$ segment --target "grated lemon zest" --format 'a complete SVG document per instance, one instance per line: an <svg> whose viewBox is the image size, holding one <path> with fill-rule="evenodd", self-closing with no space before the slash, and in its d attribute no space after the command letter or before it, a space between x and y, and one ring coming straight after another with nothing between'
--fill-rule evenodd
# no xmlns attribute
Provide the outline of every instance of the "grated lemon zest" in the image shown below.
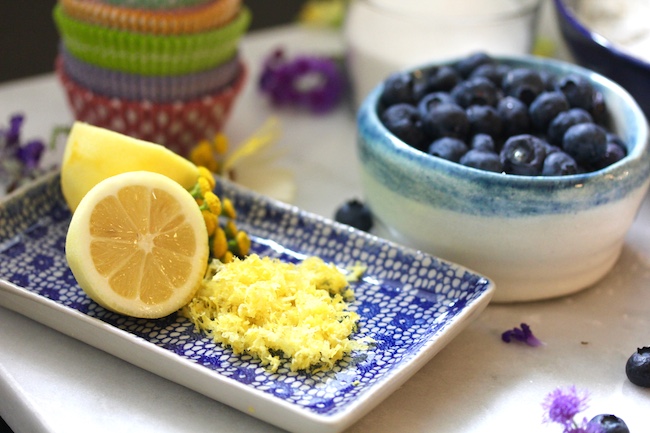
<svg viewBox="0 0 650 433"><path fill-rule="evenodd" d="M353 295L345 276L332 264L328 264L318 257L310 257L297 264L286 263L279 260L252 254L242 260L238 259L226 264L212 264L204 282L192 301L183 308L182 313L192 321L196 328L216 341L229 347L237 354L247 353L255 356L274 373L285 362L289 362L291 371L306 370L313 372L331 369L335 363L354 350L367 348L367 341L349 339L357 326L358 314L346 308Z"/></svg>

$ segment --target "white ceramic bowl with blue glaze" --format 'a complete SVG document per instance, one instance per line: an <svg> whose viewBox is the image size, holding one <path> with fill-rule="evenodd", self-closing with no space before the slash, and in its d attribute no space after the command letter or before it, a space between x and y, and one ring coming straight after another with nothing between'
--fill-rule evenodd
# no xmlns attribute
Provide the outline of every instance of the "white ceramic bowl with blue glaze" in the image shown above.
<svg viewBox="0 0 650 433"><path fill-rule="evenodd" d="M605 97L612 122L611 127L628 145L628 155L619 162L598 171L570 176L534 177L495 173L475 169L427 155L398 139L385 128L378 117L378 101L383 88L382 83L370 93L358 111L358 153L364 197L377 220L377 234L463 265L492 279L497 284L493 302L529 301L556 297L572 293L593 285L608 273L620 255L626 235L648 190L650 175L650 159L647 121L635 100L620 86L600 75L572 64L532 57L517 58L495 57L500 61L514 65L543 69L559 75L574 73L587 77Z"/></svg>

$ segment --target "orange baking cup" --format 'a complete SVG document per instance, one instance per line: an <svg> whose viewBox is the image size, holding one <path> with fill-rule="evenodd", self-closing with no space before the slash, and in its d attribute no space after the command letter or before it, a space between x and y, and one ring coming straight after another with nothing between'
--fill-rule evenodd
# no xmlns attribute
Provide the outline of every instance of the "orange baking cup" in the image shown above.
<svg viewBox="0 0 650 433"><path fill-rule="evenodd" d="M77 120L125 134L130 136L162 145L186 158L199 141L206 138L210 139L223 128L232 110L234 104L244 85L247 75L247 68L242 64L241 71L231 84L213 93L192 100L163 103L155 103L145 100L132 100L106 97L95 93L73 81L66 75L60 56L56 62L56 72L67 96L69 105Z"/></svg>
<svg viewBox="0 0 650 433"><path fill-rule="evenodd" d="M91 24L129 31L160 35L173 35L193 33L212 30L224 25L233 19L241 8L242 0L214 0L202 5L164 10L150 10L116 6L93 0L59 0L60 5L69 17Z"/></svg>

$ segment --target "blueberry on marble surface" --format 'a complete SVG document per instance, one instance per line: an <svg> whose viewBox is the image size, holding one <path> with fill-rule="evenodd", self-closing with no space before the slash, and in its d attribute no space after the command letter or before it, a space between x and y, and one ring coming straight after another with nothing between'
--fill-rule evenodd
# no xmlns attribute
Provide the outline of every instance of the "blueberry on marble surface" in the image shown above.
<svg viewBox="0 0 650 433"><path fill-rule="evenodd" d="M588 425L595 425L600 427L600 433L630 433L629 429L625 422L620 418L615 415L609 414L599 414L594 417L589 421Z"/></svg>
<svg viewBox="0 0 650 433"><path fill-rule="evenodd" d="M626 363L625 369L628 379L634 384L643 387L650 388L650 347L639 348L631 355Z"/></svg>
<svg viewBox="0 0 650 433"><path fill-rule="evenodd" d="M357 199L352 199L347 201L336 210L335 215L335 221L349 225L363 231L370 231L373 225L373 219L371 211L368 208L363 202Z"/></svg>

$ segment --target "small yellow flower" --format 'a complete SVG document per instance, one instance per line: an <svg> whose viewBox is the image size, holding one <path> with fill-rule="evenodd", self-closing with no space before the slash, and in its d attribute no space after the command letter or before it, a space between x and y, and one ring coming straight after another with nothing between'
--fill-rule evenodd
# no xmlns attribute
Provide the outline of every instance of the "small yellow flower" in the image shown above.
<svg viewBox="0 0 650 433"><path fill-rule="evenodd" d="M204 166L198 166L199 176L204 178L210 183L211 189L214 189L216 182L214 176L211 171Z"/></svg>
<svg viewBox="0 0 650 433"><path fill-rule="evenodd" d="M209 211L213 213L215 217L221 214L222 208L221 202L218 196L211 191L209 191L204 194L204 201Z"/></svg>
<svg viewBox="0 0 650 433"><path fill-rule="evenodd" d="M227 137L223 132L218 132L215 136L212 144L214 150L218 155L222 156L226 154L228 150L229 146L229 142Z"/></svg>
<svg viewBox="0 0 650 433"><path fill-rule="evenodd" d="M214 257L219 258L223 257L228 251L228 244L225 232L221 227L216 227L212 240L212 246L211 244L212 253Z"/></svg>
<svg viewBox="0 0 650 433"><path fill-rule="evenodd" d="M229 263L233 261L234 257L234 256L231 251L226 251L226 252L220 260L224 263Z"/></svg>
<svg viewBox="0 0 650 433"><path fill-rule="evenodd" d="M247 233L243 231L239 231L236 236L237 253L241 256L245 256L249 254L251 244L251 240Z"/></svg>
<svg viewBox="0 0 650 433"><path fill-rule="evenodd" d="M199 166L203 166L209 170L209 171L216 172L218 171L218 163L213 154L212 147L209 141L204 139L199 142L190 152L189 158L195 165Z"/></svg>
<svg viewBox="0 0 650 433"><path fill-rule="evenodd" d="M224 228L226 236L229 239L235 239L239 230L238 229L234 221L229 219L226 223Z"/></svg>
<svg viewBox="0 0 650 433"><path fill-rule="evenodd" d="M200 193L204 198L207 192L211 192L212 190L210 183L205 177L199 177L198 180L198 184Z"/></svg>
<svg viewBox="0 0 650 433"><path fill-rule="evenodd" d="M237 218L236 211L232 202L228 197L222 199L222 210L221 214L229 218L233 219Z"/></svg>
<svg viewBox="0 0 650 433"><path fill-rule="evenodd" d="M203 216L206 226L208 234L208 236L212 236L215 232L216 229L218 225L218 219L217 215L213 213L208 210L202 210L201 212Z"/></svg>

